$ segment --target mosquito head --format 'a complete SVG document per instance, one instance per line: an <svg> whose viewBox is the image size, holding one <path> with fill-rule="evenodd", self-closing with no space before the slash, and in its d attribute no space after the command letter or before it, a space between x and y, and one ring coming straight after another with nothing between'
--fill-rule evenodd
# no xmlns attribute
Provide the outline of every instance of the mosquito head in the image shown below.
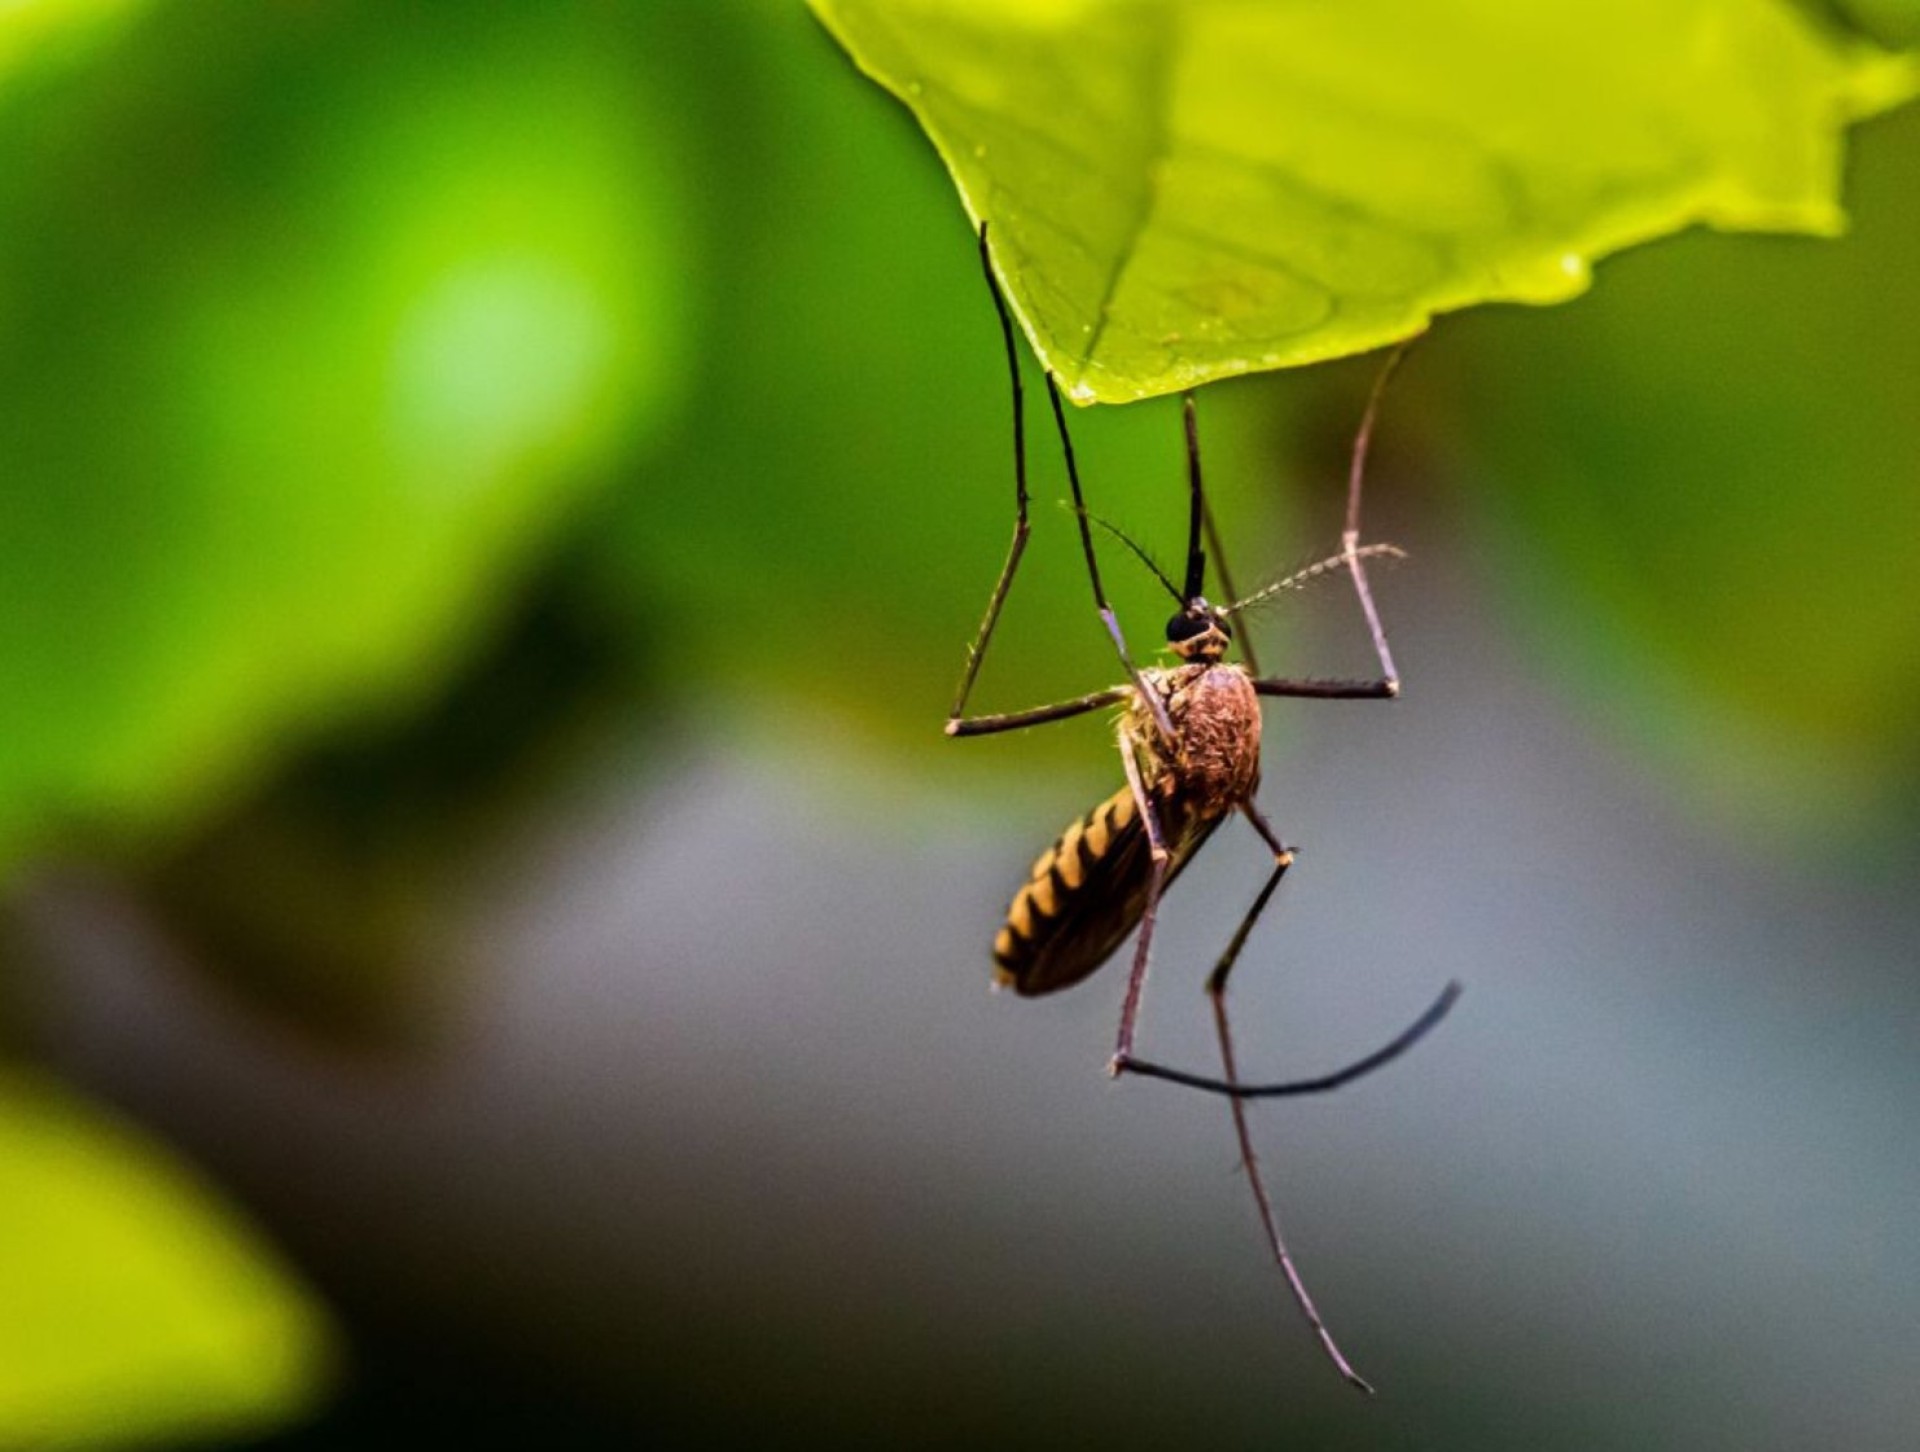
<svg viewBox="0 0 1920 1452"><path fill-rule="evenodd" d="M1212 664L1222 658L1232 638L1231 629L1220 612L1203 598L1195 595L1183 610L1169 619L1166 630L1168 648L1184 660Z"/></svg>

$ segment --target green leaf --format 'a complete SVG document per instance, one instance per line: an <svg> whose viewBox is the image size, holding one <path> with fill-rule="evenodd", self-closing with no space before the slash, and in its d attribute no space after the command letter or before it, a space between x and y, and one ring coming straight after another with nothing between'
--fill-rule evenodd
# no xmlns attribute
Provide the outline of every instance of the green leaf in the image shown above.
<svg viewBox="0 0 1920 1452"><path fill-rule="evenodd" d="M1837 198L1844 124L1915 94L1920 67L1820 26L1781 0L1615 0L1578 7L1505 0L1344 0L1335 4L1253 4L1235 0L812 0L813 8L865 71L908 104L941 152L973 218L990 220L999 266L1033 346L1079 402L1123 402L1234 375L1364 351L1419 332L1435 313L1490 301L1559 302L1585 290L1594 258L1693 224L1833 235L1844 225Z"/></svg>
<svg viewBox="0 0 1920 1452"><path fill-rule="evenodd" d="M126 11L84 45L51 26L0 70L0 480L0 865L69 828L147 837L260 776L302 742L345 720L399 710L428 693L513 600L514 584L593 491L619 476L611 463L666 416L683 335L675 176L636 91L635 50L614 14L548 16L460 4L292 8L210 1ZM70 5L76 24L107 9Z"/></svg>
<svg viewBox="0 0 1920 1452"><path fill-rule="evenodd" d="M43 1081L0 1069L0 1390L0 1446L41 1448L146 1443L163 1437L233 1435L287 1418L305 1407L324 1384L328 1360L327 1330L313 1306L246 1229L178 1166L122 1126L105 1121Z"/></svg>

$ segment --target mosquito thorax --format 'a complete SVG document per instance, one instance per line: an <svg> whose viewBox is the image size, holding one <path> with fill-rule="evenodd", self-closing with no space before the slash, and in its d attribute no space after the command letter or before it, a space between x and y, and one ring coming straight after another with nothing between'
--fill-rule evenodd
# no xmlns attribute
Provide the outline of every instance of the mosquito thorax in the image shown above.
<svg viewBox="0 0 1920 1452"><path fill-rule="evenodd" d="M1197 597L1167 622L1166 635L1168 648L1185 661L1212 664L1222 658L1232 637L1231 629L1218 611L1203 598Z"/></svg>

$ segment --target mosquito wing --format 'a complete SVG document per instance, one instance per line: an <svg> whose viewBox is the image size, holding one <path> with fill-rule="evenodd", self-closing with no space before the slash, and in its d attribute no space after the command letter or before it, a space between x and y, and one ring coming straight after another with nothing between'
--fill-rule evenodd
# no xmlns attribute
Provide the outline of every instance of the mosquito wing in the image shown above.
<svg viewBox="0 0 1920 1452"><path fill-rule="evenodd" d="M1073 824L1036 860L1029 879L1015 895L994 945L995 978L1023 996L1038 996L1074 985L1100 967L1139 923L1145 911L1151 859L1148 838L1130 787L1124 787ZM1169 802L1158 807L1170 855L1168 886L1210 836L1221 817L1203 816Z"/></svg>

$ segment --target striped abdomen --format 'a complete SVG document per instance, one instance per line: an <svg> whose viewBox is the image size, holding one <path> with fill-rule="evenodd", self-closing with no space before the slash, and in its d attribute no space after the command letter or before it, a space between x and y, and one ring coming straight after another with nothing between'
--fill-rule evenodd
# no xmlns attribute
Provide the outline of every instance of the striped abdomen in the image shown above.
<svg viewBox="0 0 1920 1452"><path fill-rule="evenodd" d="M1029 879L1014 896L993 948L996 980L1027 996L1049 993L1081 981L1107 960L1140 920L1145 908L1151 853L1132 790L1125 786L1069 827L1035 862ZM1167 880L1169 884L1221 821L1220 815L1199 816L1161 803L1157 810L1171 858Z"/></svg>

